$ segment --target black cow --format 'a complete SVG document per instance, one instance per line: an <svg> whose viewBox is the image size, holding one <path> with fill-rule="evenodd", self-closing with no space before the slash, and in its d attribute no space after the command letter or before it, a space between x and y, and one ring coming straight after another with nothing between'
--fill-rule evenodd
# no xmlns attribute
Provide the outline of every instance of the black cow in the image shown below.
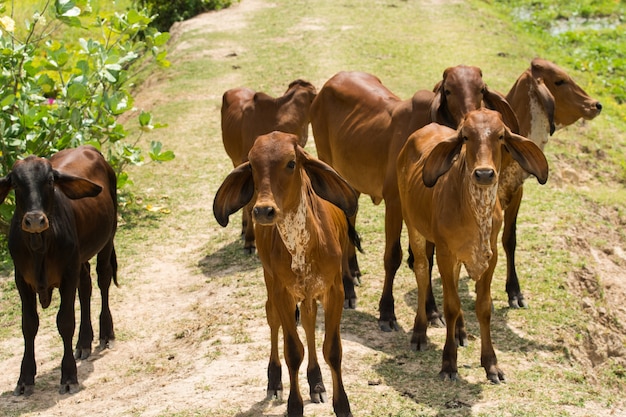
<svg viewBox="0 0 626 417"><path fill-rule="evenodd" d="M63 341L64 351L61 367L60 393L78 391L76 360L72 353L72 340L75 328L75 300L78 287L81 310L81 320L76 350L76 359L85 359L90 355L93 333L91 322L90 301L92 288L89 260L97 254L97 271L102 300L100 320L100 348L106 348L115 339L112 319L109 307L109 289L112 279L117 286L117 264L113 241L117 225L117 196L115 173L99 152L91 146L82 146L76 149L63 150L48 159L31 156L15 163L10 173L0 180L0 202L4 200L11 189L15 190L15 213L11 222L8 246L15 265L15 280L22 302L22 329L25 345L20 375L13 395L29 395L33 393L36 370L34 343L39 324L36 301L37 295L43 309L50 306L53 288L59 288L60 305L56 324Z"/></svg>

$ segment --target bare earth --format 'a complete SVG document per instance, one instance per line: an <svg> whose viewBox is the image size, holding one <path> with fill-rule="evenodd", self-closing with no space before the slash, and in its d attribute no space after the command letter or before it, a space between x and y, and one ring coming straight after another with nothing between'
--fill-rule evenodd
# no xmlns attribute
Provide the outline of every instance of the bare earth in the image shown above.
<svg viewBox="0 0 626 417"><path fill-rule="evenodd" d="M18 377L23 346L21 336L0 341L0 415L47 416L183 416L196 415L219 416L281 416L287 408L284 401L265 401L266 370L269 352L269 333L264 317L264 288L260 263L237 256L232 267L222 257L232 256L216 248L207 248L207 242L217 237L230 246L239 247L240 242L232 239L239 224L237 214L228 229L222 229L214 222L210 211L212 196L208 189L186 204L201 209L202 227L168 219L163 221L173 230L159 242L147 243L137 252L159 254L150 258L120 256L120 288L112 290L112 308L118 339L114 349L94 353L89 359L78 363L81 390L75 395L59 395L56 389L60 374L61 345L52 314L42 319L36 345L38 372L34 394L28 398L11 396ZM594 230L580 230L577 238L564 244L582 255L592 253L597 263L570 275L571 289L590 296L583 306L598 322L590 328L596 335L594 344L577 346L571 350L577 360L591 368L603 363L609 357L625 358L623 329L613 323L626 323L626 256L617 239L601 251L590 247L584 236ZM384 384L374 372L362 371L363 359L378 356L376 347L387 342L390 336L379 333L375 321L376 311L362 312L364 325L372 330L367 343L348 331L344 332L344 379L349 396L368 392L381 398L395 389ZM174 27L170 54L172 62L176 66L177 53L194 45L180 41L180 34L189 31L209 32L234 30L245 26L247 16L272 5L263 0L243 0L230 9L202 15ZM160 93L168 80L150 79L137 97L137 106L150 109L166 100ZM181 171L201 148L186 146L177 149L176 165L159 167L165 174L172 166ZM574 176L568 166L560 166L551 180L552 187L586 181ZM331 416L331 404L311 404L305 400L305 415ZM232 45L208 48L204 53L221 57L239 49L234 40ZM482 369L464 369L466 379L473 383L484 379ZM619 415L620 409L600 409L585 410L591 415ZM601 291L606 295L606 307L596 308L592 295ZM612 222L615 228L623 227L612 213L598 213ZM94 291L94 325L97 333L98 293ZM394 343L408 343L408 334L400 331ZM219 123L219 107L210 108L213 123ZM327 388L332 388L327 367L322 364ZM220 92L237 83L226 80ZM476 403L476 410L488 409L488 404ZM303 397L308 398L306 383L302 383ZM377 252L366 255L379 263ZM224 159L221 169L224 173L230 163ZM405 321L406 331L410 331L411 321ZM572 415L588 415L571 409ZM282 381L288 386L285 368ZM154 194L174 192L158 190ZM376 294L381 284L371 291Z"/></svg>

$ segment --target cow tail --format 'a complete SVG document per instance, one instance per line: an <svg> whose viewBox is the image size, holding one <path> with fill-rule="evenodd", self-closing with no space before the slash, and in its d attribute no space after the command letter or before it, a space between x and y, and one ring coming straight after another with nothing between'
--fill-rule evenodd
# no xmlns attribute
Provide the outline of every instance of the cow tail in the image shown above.
<svg viewBox="0 0 626 417"><path fill-rule="evenodd" d="M114 247L111 253L110 262L112 269L112 275L113 281L116 287L120 287L119 286L117 279L117 275L118 267L115 249Z"/></svg>
<svg viewBox="0 0 626 417"><path fill-rule="evenodd" d="M361 246L361 240L360 236L353 225L351 223L348 218L346 218L348 226L348 236L350 241L355 247L359 252L364 253L364 252Z"/></svg>

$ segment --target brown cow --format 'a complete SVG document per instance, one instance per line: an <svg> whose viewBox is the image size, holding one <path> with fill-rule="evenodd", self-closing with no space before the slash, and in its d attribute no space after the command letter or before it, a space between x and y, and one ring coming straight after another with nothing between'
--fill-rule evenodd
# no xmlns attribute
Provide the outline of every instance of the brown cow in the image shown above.
<svg viewBox="0 0 626 417"><path fill-rule="evenodd" d="M462 263L476 284L476 314L480 325L481 343L481 364L485 368L488 379L494 383L504 380L504 374L498 367L491 339L490 324L492 304L490 286L497 259L497 238L502 222L502 212L497 195L497 191L502 155L508 151L526 171L536 176L541 184L547 182L548 166L544 154L532 141L513 133L505 126L499 113L485 109L469 112L457 130L433 123L412 134L398 156L397 173L401 205L415 259L414 268L418 289L418 306L411 341L412 349L425 350L427 342L426 333L428 322L426 310L427 288L429 284L429 263L426 246L428 241L436 245L436 256L444 293L444 315L446 320L447 332L440 375L444 379L457 377L457 342L465 346L467 339L458 291L459 274Z"/></svg>
<svg viewBox="0 0 626 417"><path fill-rule="evenodd" d="M260 135L269 133L275 130L291 133L298 136L300 145L304 147L308 139L309 112L311 104L316 95L316 88L309 82L299 79L291 82L283 96L274 98L262 92L256 92L247 88L235 88L224 92L221 113L221 119L222 137L225 150L235 167L247 160L248 153L255 139ZM250 207L242 212L242 234L244 238L244 249L249 253L253 253L255 249L253 226L250 220Z"/></svg>
<svg viewBox="0 0 626 417"><path fill-rule="evenodd" d="M350 228L346 217L356 213L358 201L356 192L329 166L307 154L297 142L297 136L280 132L274 132L257 138L249 154L249 161L235 168L226 178L214 197L214 214L219 224L226 227L230 215L251 202L258 252L263 267L268 297L266 305L267 318L271 333L271 352L268 370L268 398L282 398L281 366L278 351L278 331L282 325L283 331L285 360L289 369L290 385L288 416L303 416L303 401L299 390L298 371L304 356L304 349L297 332L295 310L300 302L302 325L306 334L309 358L307 374L312 402L326 401L326 393L317 359L315 343L315 325L318 300L323 305L325 317L324 357L331 369L333 384L333 407L337 416L351 416L349 403L343 386L341 370L342 351L340 328L344 296L342 281L342 270L348 270L343 253L349 242Z"/></svg>
<svg viewBox="0 0 626 417"><path fill-rule="evenodd" d="M15 280L22 302L22 324L25 346L20 376L13 395L29 395L33 393L36 370L34 343L39 324L36 302L37 296L43 309L50 305L53 289L58 287L61 301L57 319L58 329L63 341L64 351L61 367L60 393L76 392L78 388L76 360L72 354L72 340L75 328L75 296L78 287L81 310L81 320L75 358L85 359L90 355L93 332L91 323L90 302L92 288L89 260L97 254L97 271L102 300L100 320L100 348L107 348L115 339L109 304L109 289L112 278L117 286L117 263L113 240L117 224L116 176L112 168L94 147L83 146L76 149L60 151L49 159L32 156L15 163L10 173L0 180L0 201L4 200L10 190L15 190L15 212L11 222L8 245L15 267Z"/></svg>
<svg viewBox="0 0 626 417"><path fill-rule="evenodd" d="M400 242L402 220L396 175L396 160L399 152L411 132L433 121L455 127L465 113L485 105L492 106L503 114L514 130L517 126L515 115L503 96L489 90L482 79L482 73L478 67L458 66L445 69L442 81L437 84L436 91L418 91L412 99L403 101L385 87L378 78L370 74L359 72L340 72L327 81L312 104L311 111L311 121L318 157L330 165L360 193L368 194L376 205L385 199L385 231L386 239L384 255L385 278L383 291L379 305L380 314L379 323L381 330L390 331L397 328L392 290L394 277L403 257ZM353 250L351 263L352 275L356 277L360 275Z"/></svg>
<svg viewBox="0 0 626 417"><path fill-rule="evenodd" d="M520 124L520 134L535 142L542 150L554 131L572 124L580 119L591 120L601 113L602 105L583 91L565 71L550 61L537 58L531 62L531 66L519 77L506 97L516 114ZM516 163L508 157L503 163L503 169L498 192L501 204L505 212L502 241L507 260L507 271L506 290L508 294L510 307L514 308L527 306L521 291L515 267L516 221L523 193L523 182L529 175Z"/></svg>

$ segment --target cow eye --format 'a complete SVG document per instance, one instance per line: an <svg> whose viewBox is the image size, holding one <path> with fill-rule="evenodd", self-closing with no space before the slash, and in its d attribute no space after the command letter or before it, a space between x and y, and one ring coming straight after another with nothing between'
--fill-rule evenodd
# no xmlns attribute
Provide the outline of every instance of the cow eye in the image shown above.
<svg viewBox="0 0 626 417"><path fill-rule="evenodd" d="M293 169L295 168L296 164L297 163L293 160L290 160L287 164L287 168L294 170Z"/></svg>
<svg viewBox="0 0 626 417"><path fill-rule="evenodd" d="M463 141L468 141L468 137L467 136L463 136Z"/></svg>
<svg viewBox="0 0 626 417"><path fill-rule="evenodd" d="M560 86L565 84L565 80L559 80L555 82L556 87L557 86Z"/></svg>

